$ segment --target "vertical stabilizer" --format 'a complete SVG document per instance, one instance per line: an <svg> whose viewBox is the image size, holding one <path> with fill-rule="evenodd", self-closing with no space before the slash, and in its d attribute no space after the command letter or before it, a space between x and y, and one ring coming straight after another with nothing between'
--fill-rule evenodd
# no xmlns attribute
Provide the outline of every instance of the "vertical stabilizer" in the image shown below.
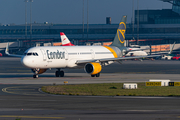
<svg viewBox="0 0 180 120"><path fill-rule="evenodd" d="M74 46L76 45L72 44L65 34L62 32L60 32L61 42L62 40L62 46Z"/></svg>
<svg viewBox="0 0 180 120"><path fill-rule="evenodd" d="M123 47L124 46L125 38L126 26L127 16L123 16L120 23L119 24L119 28L118 26L117 32L114 39L112 44L110 45L112 46Z"/></svg>

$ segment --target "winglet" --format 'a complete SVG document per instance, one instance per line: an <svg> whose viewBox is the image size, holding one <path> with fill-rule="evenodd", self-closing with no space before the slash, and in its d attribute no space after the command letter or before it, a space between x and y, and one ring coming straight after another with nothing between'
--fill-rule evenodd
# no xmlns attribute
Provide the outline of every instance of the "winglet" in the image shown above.
<svg viewBox="0 0 180 120"><path fill-rule="evenodd" d="M24 55L18 55L10 54L9 51L9 44L8 42L5 50L5 54L12 57L22 57Z"/></svg>
<svg viewBox="0 0 180 120"><path fill-rule="evenodd" d="M5 50L5 54L10 55L9 52L9 44L8 42Z"/></svg>
<svg viewBox="0 0 180 120"><path fill-rule="evenodd" d="M175 45L176 42L175 41L172 47L170 47L170 52L167 54L171 54Z"/></svg>

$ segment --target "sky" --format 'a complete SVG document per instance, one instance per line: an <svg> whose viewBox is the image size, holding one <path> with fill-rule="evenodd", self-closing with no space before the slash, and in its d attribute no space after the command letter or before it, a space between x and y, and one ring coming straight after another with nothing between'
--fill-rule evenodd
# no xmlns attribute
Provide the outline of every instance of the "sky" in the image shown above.
<svg viewBox="0 0 180 120"><path fill-rule="evenodd" d="M159 0L89 0L84 0L84 22L86 25L87 21L87 1L88 1L88 23L91 24L105 24L106 22L106 17L111 17L112 24L118 24L121 19L122 15L127 15L128 19L129 20L126 21L131 22L132 16L133 1L134 1L134 9L137 9L137 5L140 11L142 9L148 10L153 9L171 9L172 5L168 3L165 3ZM40 23L49 22L47 23L62 24L82 24L83 18L83 0L33 0L32 7L32 22ZM0 0L0 23L4 25L13 23L18 25L19 24L25 24L25 4L24 0ZM27 5L27 22L30 23L30 2L28 2Z"/></svg>

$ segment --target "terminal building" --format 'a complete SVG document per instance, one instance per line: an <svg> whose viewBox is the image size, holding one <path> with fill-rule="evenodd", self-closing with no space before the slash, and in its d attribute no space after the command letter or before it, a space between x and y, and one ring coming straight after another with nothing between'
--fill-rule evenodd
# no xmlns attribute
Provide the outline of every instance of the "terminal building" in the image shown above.
<svg viewBox="0 0 180 120"><path fill-rule="evenodd" d="M118 23L116 24L111 24L111 19L109 16L106 20L106 24L92 24L86 25L80 24L54 24L46 22L41 24L39 23L33 23L31 31L29 23L26 30L26 25L15 25L11 24L5 25L0 25L0 43L13 42L17 43L18 47L22 48L26 48L34 46L37 44L43 45L45 43L51 43L51 45L56 42L60 42L60 37L59 33L64 32L74 45L82 45L96 43L101 43L112 42L116 33L118 27ZM172 5L172 9L147 10L135 10L135 17L132 22L127 24L126 39L128 44L150 45L173 44L176 40L176 43L180 43L180 0L160 0L163 2L168 2ZM2 48L1 44L0 48Z"/></svg>

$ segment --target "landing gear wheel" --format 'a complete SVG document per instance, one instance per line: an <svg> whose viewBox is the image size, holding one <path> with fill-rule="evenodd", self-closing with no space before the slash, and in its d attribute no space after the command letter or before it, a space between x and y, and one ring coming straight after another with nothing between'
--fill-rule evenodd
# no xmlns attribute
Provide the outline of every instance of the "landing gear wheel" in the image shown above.
<svg viewBox="0 0 180 120"><path fill-rule="evenodd" d="M95 75L91 75L91 77L95 77Z"/></svg>
<svg viewBox="0 0 180 120"><path fill-rule="evenodd" d="M34 68L36 69L31 69L33 73L34 72L33 78L38 78L38 73L40 69L38 68Z"/></svg>
<svg viewBox="0 0 180 120"><path fill-rule="evenodd" d="M38 78L38 75L33 75L33 78Z"/></svg>
<svg viewBox="0 0 180 120"><path fill-rule="evenodd" d="M58 71L56 71L55 76L58 77L60 76L60 72Z"/></svg>
<svg viewBox="0 0 180 120"><path fill-rule="evenodd" d="M100 73L99 73L95 75L97 76L95 77L99 77L100 75Z"/></svg>
<svg viewBox="0 0 180 120"><path fill-rule="evenodd" d="M60 77L64 77L64 71L60 71L60 75L59 73Z"/></svg>

